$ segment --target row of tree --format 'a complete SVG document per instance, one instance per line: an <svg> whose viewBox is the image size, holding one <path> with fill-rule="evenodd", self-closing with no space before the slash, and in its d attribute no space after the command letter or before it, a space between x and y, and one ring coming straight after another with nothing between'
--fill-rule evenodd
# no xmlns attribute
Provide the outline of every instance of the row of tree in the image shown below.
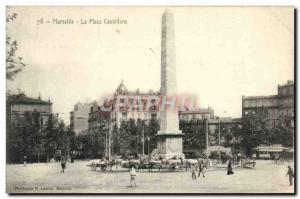
<svg viewBox="0 0 300 199"><path fill-rule="evenodd" d="M242 118L242 125L237 134L238 137L240 138L241 144L243 147L246 155L251 155L251 149L258 146L260 144L282 144L283 146L290 147L294 147L294 135L293 118L285 116L280 117L280 119L276 121L271 120L267 117L268 113L266 108L261 108L254 111L250 112ZM275 123L272 124L272 122L277 122Z"/></svg>
<svg viewBox="0 0 300 199"><path fill-rule="evenodd" d="M242 117L241 122L229 124L220 124L220 141L222 146L234 148L233 151L245 153L245 155L250 156L253 148L257 147L260 144L281 144L284 146L292 147L294 134L293 128L290 124L290 118L284 118L275 125L269 125L270 122L267 117L267 110L263 108ZM151 119L148 123L142 120L136 120L130 119L122 122L119 128L115 125L111 130L112 150L112 154L142 154L143 150L146 154L153 152L151 151L156 148L156 135L159 129L159 121L155 119ZM192 120L188 121L182 120L180 122L180 128L184 134L183 141L184 149L193 149L205 151L206 147L206 122L204 118L203 120ZM89 131L88 134L79 136L79 139L84 140L81 150L85 156L94 157L104 156L105 154L106 137L108 132L108 128L103 128L105 121L101 121L102 125L94 131ZM208 132L209 145L219 145L219 127L217 124L215 129ZM143 149L143 141L144 142L144 151Z"/></svg>
<svg viewBox="0 0 300 199"><path fill-rule="evenodd" d="M151 153L156 147L156 139L155 135L159 129L159 123L157 119L152 119L147 122L143 120L136 120L130 119L126 121L122 121L119 128L116 124L112 126L110 132L108 126L109 126L108 121L104 120L98 120L98 126L92 129L89 129L88 133L79 135L75 138L80 158L91 158L102 157L107 155L106 150L108 150L108 145L109 133L111 138L111 148L112 154L117 155L135 155L140 154L144 151L145 154Z"/></svg>
<svg viewBox="0 0 300 199"><path fill-rule="evenodd" d="M51 158L55 158L61 155L75 155L79 158L99 158L107 155L108 145L108 138L110 135L111 145L111 152L115 155L135 155L144 153L149 155L156 147L156 135L159 129L159 121L153 118L149 121L128 119L127 121L122 121L119 127L116 125L110 126L107 120L100 120L95 128L88 131L88 133L76 136L70 129L65 127L63 121L59 120L57 115L51 115L44 126L41 125L41 115L37 112L30 113L26 112L22 117L14 119L14 122L7 123L7 154L8 162L22 162L26 156L29 161L47 161ZM230 124L221 124L220 131L221 145L227 147L234 147L236 151L241 151L250 156L252 152L251 150L261 144L281 144L292 148L294 140L294 131L288 119L284 119L276 125L269 125L265 108L244 116L240 123ZM189 148L201 150L206 150L206 120L200 120L180 121L180 128L184 134L183 139L184 149ZM213 132L209 132L209 145L217 145L219 142L219 129L215 128Z"/></svg>
<svg viewBox="0 0 300 199"><path fill-rule="evenodd" d="M17 118L7 119L7 163L19 163L24 161L33 162L44 162L48 161L52 158L58 158L62 155L69 155L70 151L75 150L74 139L75 141L75 136L73 132L66 128L64 122L58 118L58 115L51 115L48 117L45 125L42 125L41 121L42 117L39 112L33 111L35 112L27 112L23 115L15 116Z"/></svg>

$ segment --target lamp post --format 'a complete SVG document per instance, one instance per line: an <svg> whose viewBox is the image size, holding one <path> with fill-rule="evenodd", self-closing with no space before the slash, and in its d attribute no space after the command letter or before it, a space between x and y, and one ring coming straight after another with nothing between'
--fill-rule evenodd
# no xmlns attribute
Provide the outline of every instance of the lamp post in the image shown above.
<svg viewBox="0 0 300 199"><path fill-rule="evenodd" d="M220 164L221 156L221 140L220 142L221 138L221 135L220 137L221 131L221 122L219 121L218 136L218 145L219 143L218 150L219 148L218 152L219 158L219 162Z"/></svg>
<svg viewBox="0 0 300 199"><path fill-rule="evenodd" d="M110 149L110 132L109 123L106 123L105 126L106 127L105 132L105 156L109 158L110 160L110 154L111 156Z"/></svg>
<svg viewBox="0 0 300 199"><path fill-rule="evenodd" d="M208 152L209 148L208 150L209 145L208 147L209 143L208 140L208 127L209 123L208 125L209 122L207 118L205 121L205 123L206 129L205 127L206 131L206 158L208 161L209 150Z"/></svg>
<svg viewBox="0 0 300 199"><path fill-rule="evenodd" d="M148 135L146 139L147 139L148 150L147 151L149 157L150 155L150 141L151 139L149 135Z"/></svg>
<svg viewBox="0 0 300 199"><path fill-rule="evenodd" d="M112 156L111 151L112 146L111 143L111 134L110 127L110 123L108 120L108 157L110 161L111 159L111 154Z"/></svg>
<svg viewBox="0 0 300 199"><path fill-rule="evenodd" d="M144 129L145 129L143 124L142 135L142 155L144 156L145 155L144 144L145 140L144 133Z"/></svg>

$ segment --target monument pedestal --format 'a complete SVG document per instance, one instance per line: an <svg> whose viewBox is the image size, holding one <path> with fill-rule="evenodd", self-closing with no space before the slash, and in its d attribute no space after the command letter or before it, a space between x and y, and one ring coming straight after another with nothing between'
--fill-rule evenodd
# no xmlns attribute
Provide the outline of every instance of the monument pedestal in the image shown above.
<svg viewBox="0 0 300 199"><path fill-rule="evenodd" d="M171 132L173 133L159 131L157 135L156 133L157 141L157 147L158 152L157 156L160 157L168 159L175 157L178 158L184 158L184 154L182 152L182 145L183 147L182 138L183 134L179 130L176 132Z"/></svg>

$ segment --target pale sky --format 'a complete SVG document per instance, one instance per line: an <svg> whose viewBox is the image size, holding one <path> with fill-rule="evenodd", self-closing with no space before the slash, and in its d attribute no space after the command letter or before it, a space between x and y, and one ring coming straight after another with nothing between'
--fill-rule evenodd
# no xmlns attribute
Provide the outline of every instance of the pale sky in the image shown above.
<svg viewBox="0 0 300 199"><path fill-rule="evenodd" d="M15 91L19 88L31 97L38 97L40 91L43 99L48 100L49 95L53 104L53 112L61 115L65 122L69 125L69 114L75 103L98 100L101 95L114 92L122 79L129 90L134 90L138 88L142 91L159 90L160 84L161 15L166 7L14 7L8 7L8 13L16 12L18 16L16 20L7 24L7 30L10 36L18 41L19 45L18 56L23 57L27 66L25 70L19 74L14 82L7 82L7 88ZM294 11L292 7L171 7L175 17L175 27L178 92L198 95L198 103L202 109L211 106L215 111L215 115L230 117L241 117L241 111L242 95L271 95L277 93L277 85L294 79ZM72 19L79 22L83 19L102 19L102 24L45 24L37 25L37 20L42 18L52 22L53 18L62 19ZM127 20L127 24L104 24L104 18Z"/></svg>

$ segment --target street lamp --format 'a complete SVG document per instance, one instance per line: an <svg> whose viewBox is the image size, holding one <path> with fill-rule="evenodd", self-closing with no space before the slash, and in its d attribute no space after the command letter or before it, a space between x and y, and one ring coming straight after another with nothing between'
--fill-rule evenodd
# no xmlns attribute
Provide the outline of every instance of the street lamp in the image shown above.
<svg viewBox="0 0 300 199"><path fill-rule="evenodd" d="M108 157L110 161L111 159L111 154L112 156L111 151L112 151L111 148L112 148L111 143L111 133L110 126L110 122L107 123L108 127L108 132L107 130L108 136Z"/></svg>
<svg viewBox="0 0 300 199"><path fill-rule="evenodd" d="M142 154L144 157L145 153L144 148L144 144L145 140L144 133L145 128L143 124L142 135L142 141L141 139L142 143Z"/></svg>
<svg viewBox="0 0 300 199"><path fill-rule="evenodd" d="M208 161L209 152L209 148L208 150L209 145L208 147L209 144L208 139L208 128L209 122L207 117L205 121L205 125L206 129L205 127L206 133L206 158Z"/></svg>
<svg viewBox="0 0 300 199"><path fill-rule="evenodd" d="M221 135L220 137L221 133L221 123L219 120L219 124L218 128L219 126L218 131L218 140L219 148L218 146L219 151L218 149L219 158L219 162L220 164L221 156L221 148L220 150L221 146Z"/></svg>
<svg viewBox="0 0 300 199"><path fill-rule="evenodd" d="M146 137L148 147L147 154L148 152L148 156L150 156L150 141L151 139L149 135Z"/></svg>

